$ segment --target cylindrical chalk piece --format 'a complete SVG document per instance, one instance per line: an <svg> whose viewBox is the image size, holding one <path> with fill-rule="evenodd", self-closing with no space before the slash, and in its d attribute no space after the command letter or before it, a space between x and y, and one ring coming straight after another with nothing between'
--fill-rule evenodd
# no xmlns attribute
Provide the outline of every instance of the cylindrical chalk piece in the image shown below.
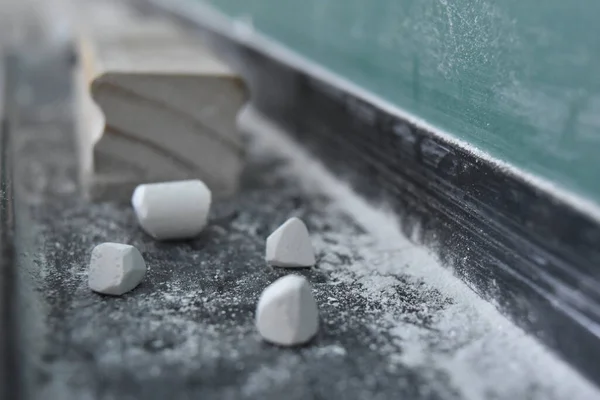
<svg viewBox="0 0 600 400"><path fill-rule="evenodd" d="M186 239L191 238L199 234L206 226L211 203L211 192L201 180L187 180L139 185L132 195L132 204L141 227L151 236L159 240Z"/></svg>

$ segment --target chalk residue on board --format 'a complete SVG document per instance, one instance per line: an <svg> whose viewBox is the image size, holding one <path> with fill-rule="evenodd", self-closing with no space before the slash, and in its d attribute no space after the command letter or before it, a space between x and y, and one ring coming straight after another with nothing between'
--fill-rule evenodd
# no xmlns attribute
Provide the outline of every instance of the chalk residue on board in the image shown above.
<svg viewBox="0 0 600 400"><path fill-rule="evenodd" d="M437 79L441 77L457 84L469 77L476 81L480 79L502 85L509 81L521 54L521 44L515 28L516 22L503 12L492 2L485 0L477 0L465 3L442 0L426 0L415 2L389 2L386 6L385 11L375 31L377 35L375 41L382 46L379 52L390 54L388 62L392 63L389 67L394 68L396 59L417 57L421 61L419 74L425 79Z"/></svg>

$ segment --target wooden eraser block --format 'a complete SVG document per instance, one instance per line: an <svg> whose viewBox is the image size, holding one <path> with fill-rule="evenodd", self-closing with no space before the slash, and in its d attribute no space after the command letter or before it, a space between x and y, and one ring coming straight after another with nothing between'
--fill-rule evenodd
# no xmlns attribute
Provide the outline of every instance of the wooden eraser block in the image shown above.
<svg viewBox="0 0 600 400"><path fill-rule="evenodd" d="M137 184L174 180L197 179L204 181L216 197L227 196L235 192L243 164L243 144L236 126L237 114L246 101L246 90L242 80L207 49L199 39L184 34L170 25L149 20L131 21L128 28L118 32L88 29L79 39L80 68L78 76L79 110L78 139L81 181L87 195L93 199L128 200Z"/></svg>

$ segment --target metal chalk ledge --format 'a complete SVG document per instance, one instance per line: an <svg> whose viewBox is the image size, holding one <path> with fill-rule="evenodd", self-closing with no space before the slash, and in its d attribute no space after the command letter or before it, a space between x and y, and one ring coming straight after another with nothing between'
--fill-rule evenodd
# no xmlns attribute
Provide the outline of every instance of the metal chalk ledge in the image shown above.
<svg viewBox="0 0 600 400"><path fill-rule="evenodd" d="M179 1L150 0L134 2L143 10L166 11L195 29L212 43L217 54L235 66L248 82L253 105L260 113L284 128L365 197L377 204L385 204L396 211L405 234L434 249L442 260L478 294L493 303L520 326L537 337L596 383L600 383L600 272L600 224L596 217L566 200L557 198L540 185L504 169L436 133L386 111L291 63L244 31L244 27L229 23L223 16L211 14L209 19L203 6Z"/></svg>

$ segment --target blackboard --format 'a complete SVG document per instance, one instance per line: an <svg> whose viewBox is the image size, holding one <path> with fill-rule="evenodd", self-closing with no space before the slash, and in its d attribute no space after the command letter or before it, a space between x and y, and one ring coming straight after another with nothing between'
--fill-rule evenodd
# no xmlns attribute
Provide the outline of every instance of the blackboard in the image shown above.
<svg viewBox="0 0 600 400"><path fill-rule="evenodd" d="M437 128L494 158L595 203L600 202L600 185L596 177L600 167L600 2L585 0L562 1L508 0L497 2L486 0L312 0L295 1L264 0L211 0L212 5L224 13L247 23L251 27Z"/></svg>

